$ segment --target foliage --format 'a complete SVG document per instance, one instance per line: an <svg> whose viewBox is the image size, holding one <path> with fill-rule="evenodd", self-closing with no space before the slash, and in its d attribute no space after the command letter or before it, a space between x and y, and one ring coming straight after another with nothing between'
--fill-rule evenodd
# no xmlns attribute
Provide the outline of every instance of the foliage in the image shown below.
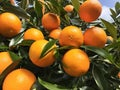
<svg viewBox="0 0 120 90"><path fill-rule="evenodd" d="M0 13L5 12L10 12L14 13L20 17L23 24L22 32L18 35L10 39L0 36L0 51L9 51L11 54L14 61L0 76L0 87L2 84L3 80L8 73L14 69L17 68L21 67L26 68L32 71L36 76L38 78L36 82L31 89L32 90L47 90L45 89L52 90L113 90L120 89L120 80L117 75L120 70L120 2L115 3L115 11L114 9L110 9L113 22L110 22L103 19L99 19L94 22L90 23L87 23L81 20L78 15L78 8L81 3L85 1L86 0L45 0L45 2L44 3L40 1L36 0L16 0L16 6L10 4L8 0L1 0L0 3ZM93 47L85 46L84 45L78 48L85 50L90 58L91 60L91 65L89 71L84 75L78 78L72 77L66 74L63 70L61 66L61 59L65 52L74 47L60 47L58 41L56 40L50 39L48 36L48 32L46 32L41 23L41 19L44 13L42 11L42 5L45 5L45 13L47 12L51 12L55 13L59 15L61 20L61 26L59 27L63 28L66 26L70 25L74 25L81 28L83 31L88 27L95 25L93 26L98 26L104 28L107 34L107 35L111 35L114 39L115 40L111 43L107 43L105 47L101 49ZM26 29L31 27L34 27L41 30L44 34L45 35L45 39L49 40L49 42L45 47L40 57L44 57L44 55L50 51L53 44L55 43L59 46L53 49L57 50L56 51L55 53L56 61L54 64L49 67L45 68L36 67L29 59L28 54L29 49L30 45L35 41L29 40L23 40L23 34ZM73 12L69 13L65 12L63 8L66 4L72 4L75 8ZM77 3L79 2L80 4Z"/></svg>

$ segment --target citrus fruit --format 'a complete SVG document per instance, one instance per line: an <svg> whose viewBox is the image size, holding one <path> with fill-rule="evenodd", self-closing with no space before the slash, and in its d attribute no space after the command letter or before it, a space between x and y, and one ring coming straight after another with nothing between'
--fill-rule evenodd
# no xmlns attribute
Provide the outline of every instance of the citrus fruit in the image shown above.
<svg viewBox="0 0 120 90"><path fill-rule="evenodd" d="M79 49L71 49L65 53L62 60L63 68L65 72L69 75L74 77L78 77L84 74L89 70L90 62L89 58L85 52Z"/></svg>
<svg viewBox="0 0 120 90"><path fill-rule="evenodd" d="M83 44L83 35L81 29L75 26L66 26L62 31L59 37L59 42L61 46L73 46L78 47Z"/></svg>
<svg viewBox="0 0 120 90"><path fill-rule="evenodd" d="M53 38L54 39L59 39L60 34L62 30L58 29L54 29L56 30L53 30L50 32L49 37Z"/></svg>
<svg viewBox="0 0 120 90"><path fill-rule="evenodd" d="M0 14L0 33L2 36L10 38L18 34L19 34L20 31L22 26L20 19L14 14L12 13L7 12Z"/></svg>
<svg viewBox="0 0 120 90"><path fill-rule="evenodd" d="M14 70L7 75L3 83L3 88L2 86L3 90L30 90L31 87L36 80L36 78L34 74L30 71L26 69L17 69L15 70Z"/></svg>
<svg viewBox="0 0 120 90"><path fill-rule="evenodd" d="M83 5L80 5L79 10L79 15L82 20L86 22L91 22L96 20L96 18L97 20L100 15L102 11L102 6L100 2L98 1L100 0L86 0L86 1L81 4Z"/></svg>
<svg viewBox="0 0 120 90"><path fill-rule="evenodd" d="M102 28L98 27L91 27L93 28L89 28L84 32L83 37L84 35L84 44L87 45L91 46L100 47L100 48L104 47L107 41L107 36L105 32Z"/></svg>
<svg viewBox="0 0 120 90"><path fill-rule="evenodd" d="M29 57L30 59L33 63L34 64L40 67L47 67L53 64L55 60L54 55L54 50L53 50L48 53L47 54L47 55L43 56L45 57L40 58L42 51L45 46L48 42L47 40L39 40L35 41L30 47L29 52Z"/></svg>
<svg viewBox="0 0 120 90"><path fill-rule="evenodd" d="M44 39L44 37L43 33L39 30L34 28L29 28L31 29L27 29L24 34L23 39L26 40L37 40Z"/></svg>
<svg viewBox="0 0 120 90"><path fill-rule="evenodd" d="M49 13L51 12L44 14L42 18L42 24L45 29L49 31L59 28L60 24L60 19L58 15L53 13Z"/></svg>
<svg viewBox="0 0 120 90"><path fill-rule="evenodd" d="M12 65L12 61L13 62L11 57L10 56L8 52L0 52L0 75L11 63Z"/></svg>
<svg viewBox="0 0 120 90"><path fill-rule="evenodd" d="M112 43L113 41L113 37L111 36L107 36L107 39L111 41Z"/></svg>
<svg viewBox="0 0 120 90"><path fill-rule="evenodd" d="M74 8L73 5L66 5L64 8L65 11L68 12L72 12Z"/></svg>

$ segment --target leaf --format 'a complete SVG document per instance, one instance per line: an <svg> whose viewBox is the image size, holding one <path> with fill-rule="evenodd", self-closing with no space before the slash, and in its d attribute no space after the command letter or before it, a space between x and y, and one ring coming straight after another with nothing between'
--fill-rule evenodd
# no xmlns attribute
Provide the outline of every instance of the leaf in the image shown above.
<svg viewBox="0 0 120 90"><path fill-rule="evenodd" d="M39 83L49 90L71 90L69 89L59 85L50 83L42 80L43 79L38 78Z"/></svg>
<svg viewBox="0 0 120 90"><path fill-rule="evenodd" d="M8 74L9 73L13 70L14 70L17 65L19 64L20 60L17 60L15 61L4 70L0 76L0 86L1 86L4 79Z"/></svg>
<svg viewBox="0 0 120 90"><path fill-rule="evenodd" d="M99 66L94 65L92 71L93 77L96 83L100 90L111 90L110 86L109 86L107 81L104 76L104 74L101 70L100 68L99 70Z"/></svg>
<svg viewBox="0 0 120 90"><path fill-rule="evenodd" d="M115 6L115 10L116 10L118 16L120 13L120 2L116 2Z"/></svg>
<svg viewBox="0 0 120 90"><path fill-rule="evenodd" d="M77 12L79 12L79 9L80 5L79 0L71 0L72 4Z"/></svg>
<svg viewBox="0 0 120 90"><path fill-rule="evenodd" d="M49 41L45 46L42 51L40 58L44 57L47 53L53 49L52 47L57 41L58 40L53 40L53 39Z"/></svg>
<svg viewBox="0 0 120 90"><path fill-rule="evenodd" d="M9 47L5 45L0 45L0 51L4 51L9 49Z"/></svg>
<svg viewBox="0 0 120 90"><path fill-rule="evenodd" d="M29 15L21 8L17 6L14 6L8 3L2 3L2 8L6 11L13 13L23 18L24 18L28 19L29 17Z"/></svg>
<svg viewBox="0 0 120 90"><path fill-rule="evenodd" d="M35 41L33 40L24 40L18 45L25 46L31 46L31 44Z"/></svg>
<svg viewBox="0 0 120 90"><path fill-rule="evenodd" d="M117 38L117 30L114 25L103 19L101 19L108 31L114 39L115 41Z"/></svg>
<svg viewBox="0 0 120 90"><path fill-rule="evenodd" d="M115 22L116 20L117 15L116 12L112 9L110 8L110 12L112 13L111 17L112 17Z"/></svg>
<svg viewBox="0 0 120 90"><path fill-rule="evenodd" d="M114 61L113 62L113 57L110 53L109 55L109 52L105 51L104 49L90 46L81 46L81 47L86 49L87 50L94 52L103 57L107 59L113 63Z"/></svg>
<svg viewBox="0 0 120 90"><path fill-rule="evenodd" d="M34 9L38 17L42 18L43 13L42 12L42 4L39 4L41 3L37 0L35 0Z"/></svg>

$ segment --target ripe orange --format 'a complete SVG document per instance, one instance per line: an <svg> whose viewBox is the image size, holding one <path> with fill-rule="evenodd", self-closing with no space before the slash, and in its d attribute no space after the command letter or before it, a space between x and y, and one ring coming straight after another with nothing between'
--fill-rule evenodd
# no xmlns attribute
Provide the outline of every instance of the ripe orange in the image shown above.
<svg viewBox="0 0 120 90"><path fill-rule="evenodd" d="M43 15L42 20L42 24L45 29L49 31L59 28L60 24L60 20L59 16L53 13L47 13Z"/></svg>
<svg viewBox="0 0 120 90"><path fill-rule="evenodd" d="M107 36L107 39L111 41L112 43L113 41L113 37L109 36Z"/></svg>
<svg viewBox="0 0 120 90"><path fill-rule="evenodd" d="M79 14L80 18L86 22L91 22L96 20L96 18L97 20L100 15L102 11L102 6L100 2L98 1L100 0L88 0L84 2L82 3L84 4L80 5L79 10Z"/></svg>
<svg viewBox="0 0 120 90"><path fill-rule="evenodd" d="M5 37L9 37L8 38L12 37L16 35L20 32L22 25L20 20L15 14L7 12L0 14L0 34Z"/></svg>
<svg viewBox="0 0 120 90"><path fill-rule="evenodd" d="M68 12L72 12L74 8L73 5L66 5L64 8L65 11Z"/></svg>
<svg viewBox="0 0 120 90"><path fill-rule="evenodd" d="M49 37L53 38L54 39L59 39L60 34L62 30L58 29L54 29L56 30L53 30L50 32Z"/></svg>
<svg viewBox="0 0 120 90"><path fill-rule="evenodd" d="M83 44L83 35L81 29L75 26L68 26L64 28L61 33L59 37L59 42L61 46L73 46L78 47Z"/></svg>
<svg viewBox="0 0 120 90"><path fill-rule="evenodd" d="M15 1L14 0L10 0L10 3L13 5L15 5Z"/></svg>
<svg viewBox="0 0 120 90"><path fill-rule="evenodd" d="M89 58L85 52L79 49L72 49L68 51L67 51L63 57L62 62L64 71L69 75L74 77L78 77L84 74L88 71L90 65L90 61Z"/></svg>
<svg viewBox="0 0 120 90"><path fill-rule="evenodd" d="M11 63L12 65L12 61L13 62L11 57L10 56L8 52L0 52L0 75Z"/></svg>
<svg viewBox="0 0 120 90"><path fill-rule="evenodd" d="M118 77L120 80L120 73L119 71L117 75Z"/></svg>
<svg viewBox="0 0 120 90"><path fill-rule="evenodd" d="M107 41L107 36L105 32L102 28L98 27L91 27L93 28L89 28L85 31L83 37L84 35L84 44L87 45L91 46L100 47L100 48L104 47Z"/></svg>
<svg viewBox="0 0 120 90"><path fill-rule="evenodd" d="M17 69L15 70L14 70L8 74L3 83L3 88L2 86L3 90L30 90L31 87L36 80L36 78L34 74L30 71L26 69Z"/></svg>
<svg viewBox="0 0 120 90"><path fill-rule="evenodd" d="M40 58L42 51L44 47L48 42L47 40L38 40L34 42L30 47L29 53L29 57L30 59L33 63L34 64L40 67L47 67L53 64L55 60L54 55L54 50L50 51L48 54L41 58Z"/></svg>
<svg viewBox="0 0 120 90"><path fill-rule="evenodd" d="M31 29L26 30L23 37L24 40L37 40L44 39L44 37L43 33L39 30L34 28L29 28Z"/></svg>

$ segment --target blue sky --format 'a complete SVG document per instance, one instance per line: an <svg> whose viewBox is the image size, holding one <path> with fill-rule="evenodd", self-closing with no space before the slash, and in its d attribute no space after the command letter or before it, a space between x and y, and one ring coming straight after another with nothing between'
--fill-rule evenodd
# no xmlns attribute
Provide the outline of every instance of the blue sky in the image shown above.
<svg viewBox="0 0 120 90"><path fill-rule="evenodd" d="M101 2L102 6L102 12L100 18L102 18L108 21L112 21L112 19L110 15L111 14L109 9L112 8L113 10L116 2L120 2L120 0L98 0Z"/></svg>

